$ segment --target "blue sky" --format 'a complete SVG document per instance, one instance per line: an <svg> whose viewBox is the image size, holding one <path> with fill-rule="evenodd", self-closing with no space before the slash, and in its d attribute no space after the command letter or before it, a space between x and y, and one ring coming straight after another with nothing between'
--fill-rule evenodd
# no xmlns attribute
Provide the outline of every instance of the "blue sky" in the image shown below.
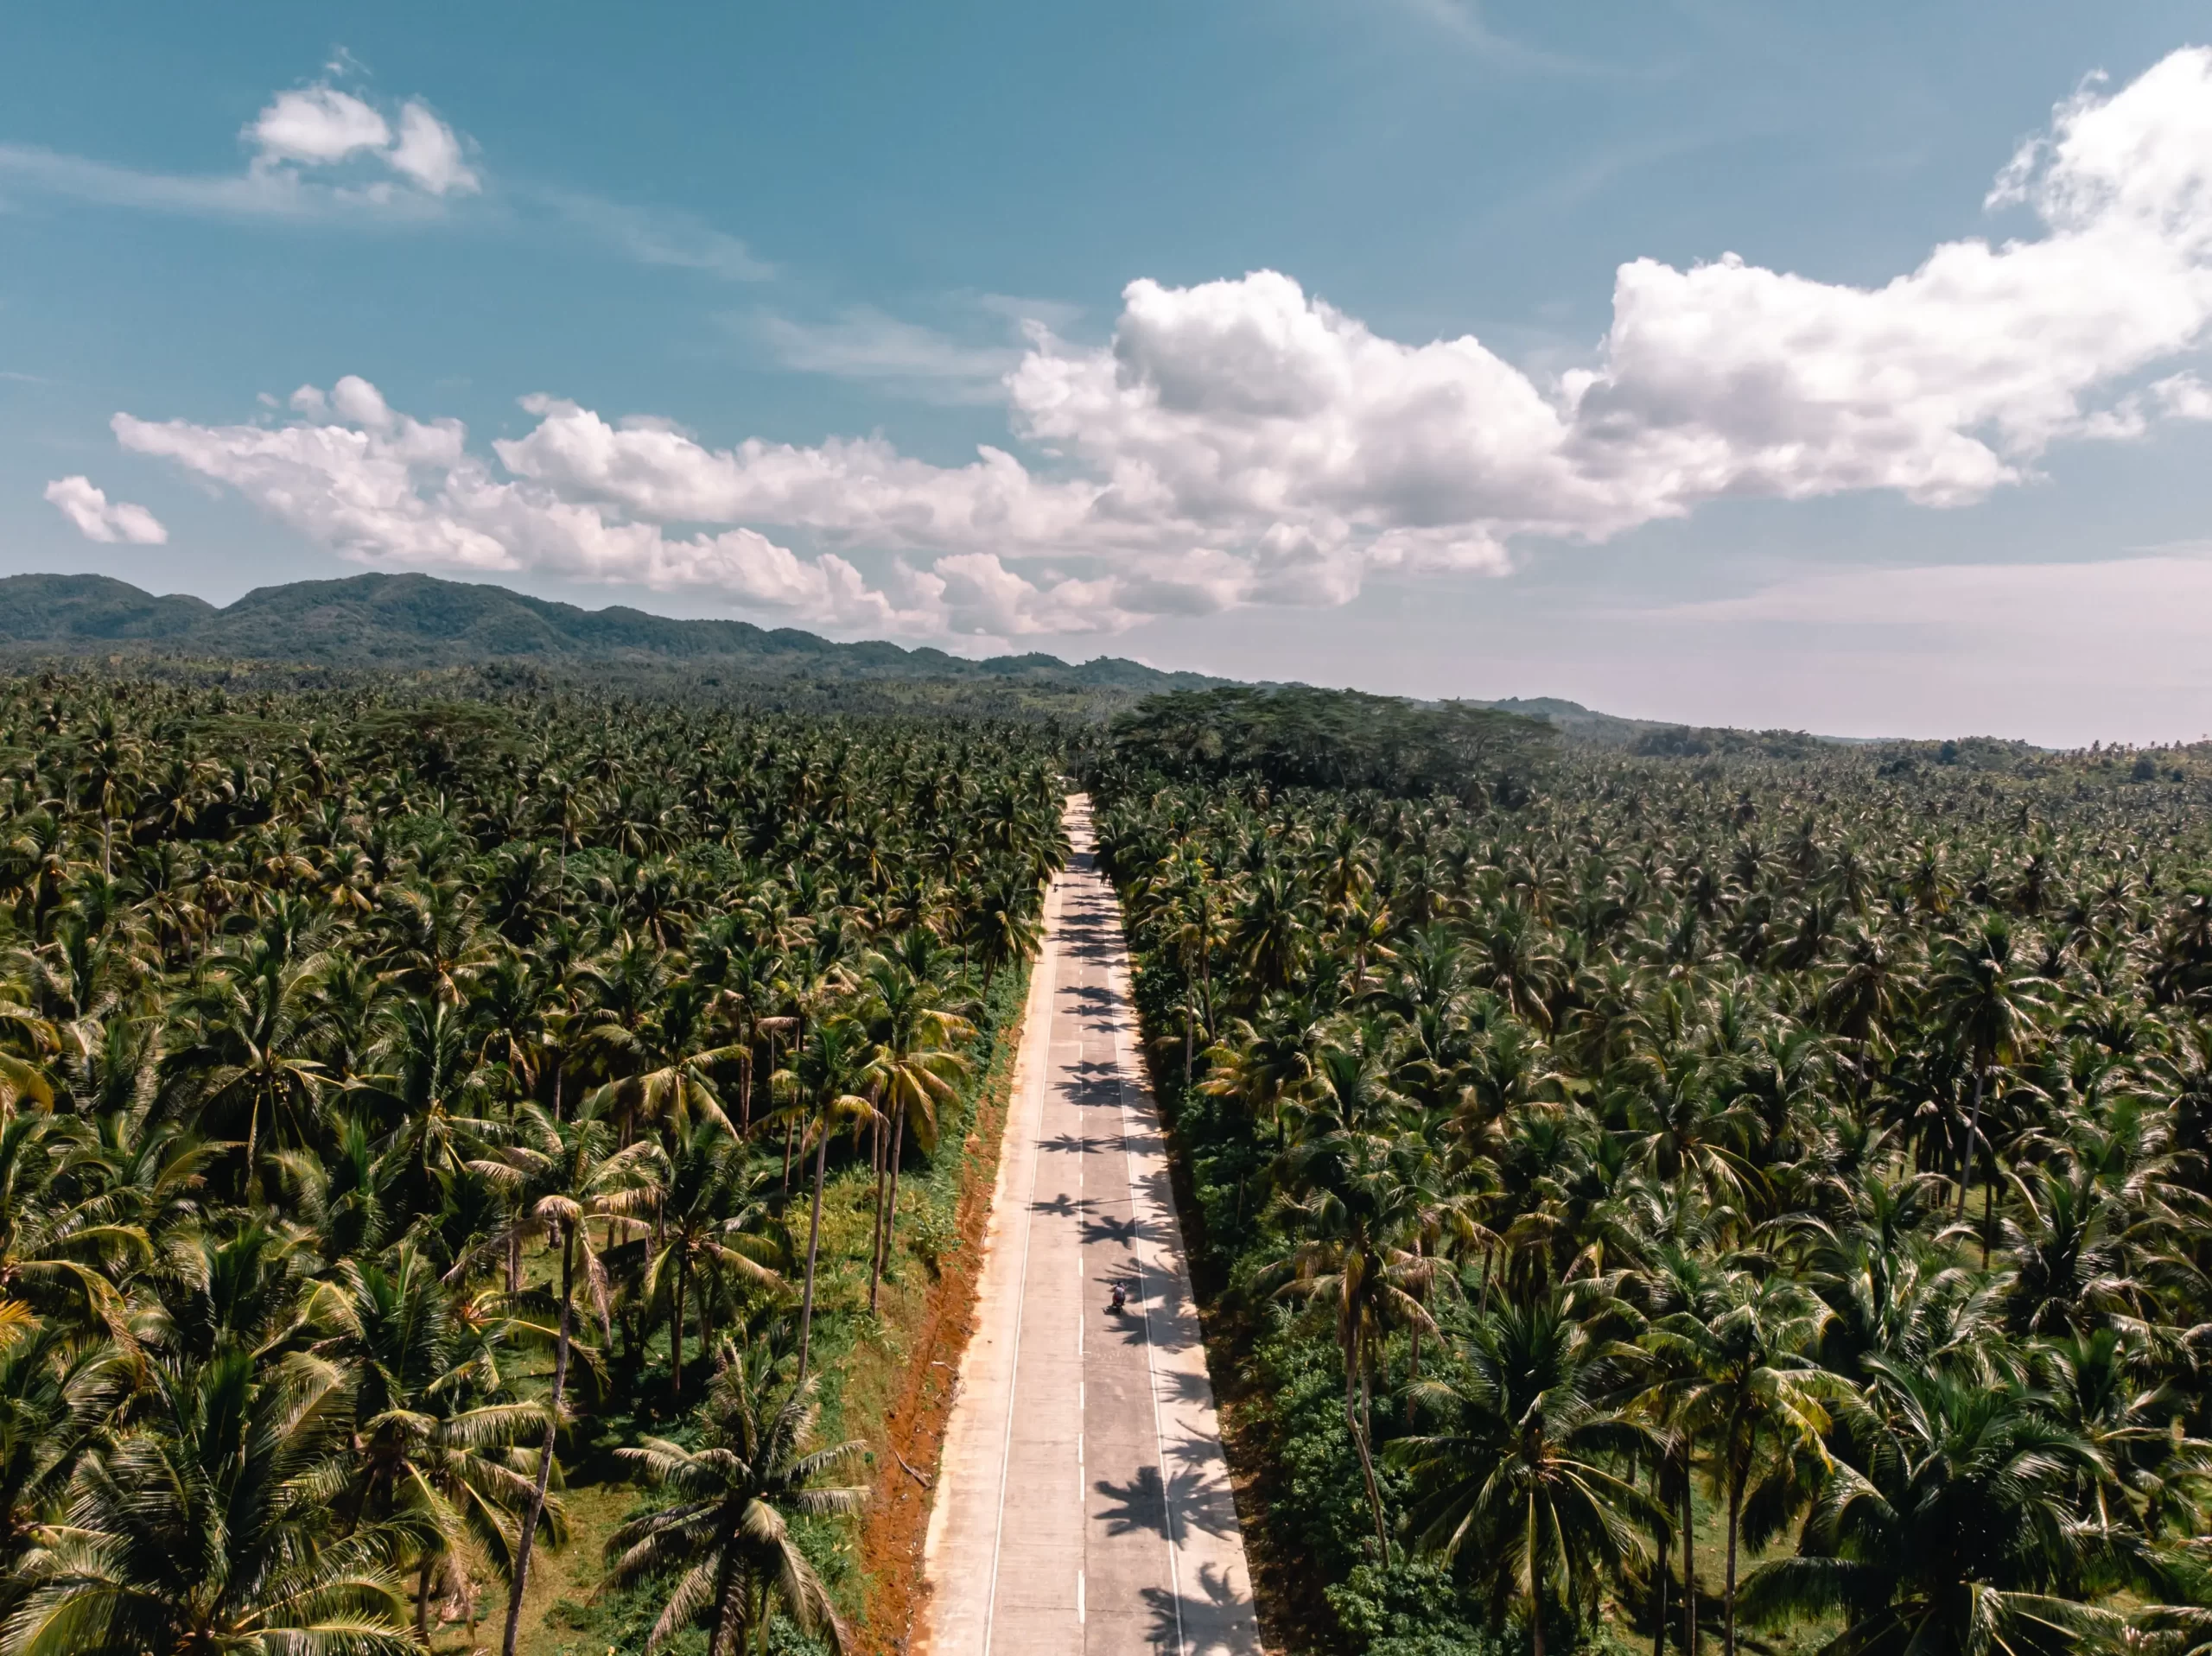
<svg viewBox="0 0 2212 1656"><path fill-rule="evenodd" d="M222 601L269 581L411 567L563 597L989 650L1028 647L1430 695L1563 695L1624 714L1859 733L1992 732L2053 742L2197 738L2212 726L2212 54L2201 6L1465 5L1457 0L1279 1L1198 7L18 8L0 31L0 570L91 569Z"/></svg>

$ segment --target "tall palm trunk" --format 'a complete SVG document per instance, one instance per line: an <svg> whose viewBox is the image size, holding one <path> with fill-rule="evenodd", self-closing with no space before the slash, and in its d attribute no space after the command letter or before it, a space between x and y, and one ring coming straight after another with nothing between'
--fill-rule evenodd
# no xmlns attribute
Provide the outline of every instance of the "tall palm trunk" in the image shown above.
<svg viewBox="0 0 2212 1656"><path fill-rule="evenodd" d="M1207 907L1204 900L1202 885L1200 909L1200 938L1198 958L1202 1013L1211 1042L1214 1031L1214 1012L1211 985L1209 953L1206 940L1210 933Z"/></svg>
<svg viewBox="0 0 2212 1656"><path fill-rule="evenodd" d="M1345 1421L1357 1450L1378 1543L1378 1558L1388 1558L1387 1527L1367 1434L1361 1418L1358 1350L1356 1343L1347 1353L1347 1381L1344 1405Z"/></svg>
<svg viewBox="0 0 2212 1656"><path fill-rule="evenodd" d="M1980 1267L1985 1273L1988 1271L1993 1242L1993 1192L1997 1169L1993 1146L1985 1159L1985 1197L1980 1240Z"/></svg>
<svg viewBox="0 0 2212 1656"><path fill-rule="evenodd" d="M894 1122L893 1142L890 1156L890 1180L888 1204L887 1209L883 1263L886 1270L895 1240L895 1226L899 1210L905 1116L903 1111Z"/></svg>
<svg viewBox="0 0 2212 1656"><path fill-rule="evenodd" d="M817 1145L813 1181L809 1247L804 1282L801 1333L798 1355L798 1384L803 1387L807 1376L825 1170L828 1125L826 1120Z"/></svg>
<svg viewBox="0 0 2212 1656"><path fill-rule="evenodd" d="M561 1296L551 1399L534 1484L519 1533L501 1656L514 1656L518 1634L518 1622L537 1530L543 1514L555 1450L559 1415L564 1393L572 1341L574 1234L570 1223L563 1222Z"/></svg>
<svg viewBox="0 0 2212 1656"><path fill-rule="evenodd" d="M727 1647L727 1632L732 1622L731 1601L744 1590L736 1569L734 1551L725 1552L721 1568L710 1622L708 1656L723 1656ZM741 1624L743 1613L741 1607L736 1621ZM744 1636L741 1624L738 1636Z"/></svg>
<svg viewBox="0 0 2212 1656"><path fill-rule="evenodd" d="M872 1160L874 1185L872 1205L871 1273L869 1297L869 1314L875 1315L878 1310L878 1285L880 1278L884 1235L884 1218L886 1188L885 1159L886 1143L885 1125L880 1110L872 1126Z"/></svg>
<svg viewBox="0 0 2212 1656"><path fill-rule="evenodd" d="M878 1285L885 1271L894 1240L899 1185L899 1163L902 1153L905 1114L902 1109L894 1118L892 1139L887 1157L888 1195L883 1208L879 1244L870 1287L870 1313L874 1314L878 1301Z"/></svg>
<svg viewBox="0 0 2212 1656"><path fill-rule="evenodd" d="M680 1399L683 1355L686 1265L686 1258L680 1248L677 1256L671 1331L671 1399Z"/></svg>
<svg viewBox="0 0 2212 1656"><path fill-rule="evenodd" d="M1693 1477L1694 1462L1693 1440L1686 1436L1684 1442L1684 1481L1681 1503L1684 1596L1683 1613L1683 1656L1697 1656L1699 1646L1697 1612L1697 1583L1695 1571Z"/></svg>
<svg viewBox="0 0 2212 1656"><path fill-rule="evenodd" d="M1956 1215L1962 1217L1979 1132L1979 1123L1986 1075L1986 1065L1976 1066L1967 1141L1960 1155Z"/></svg>
<svg viewBox="0 0 2212 1656"><path fill-rule="evenodd" d="M1668 1608L1669 1533L1666 1525L1656 1526L1656 1567L1654 1578L1656 1597L1655 1626L1652 1656L1665 1656Z"/></svg>
<svg viewBox="0 0 2212 1656"><path fill-rule="evenodd" d="M710 1254L708 1263L702 1266L699 1304L699 1317L702 1362L711 1365L715 1359L714 1334L714 1294L718 1284L718 1274Z"/></svg>
<svg viewBox="0 0 2212 1656"><path fill-rule="evenodd" d="M1736 1588L1741 1506L1743 1495L1743 1474L1733 1473L1730 1478L1727 1546L1725 1587L1724 1615L1724 1656L1736 1656Z"/></svg>
<svg viewBox="0 0 2212 1656"><path fill-rule="evenodd" d="M251 1206L261 1206L262 1192L257 1167L257 1149L261 1094L257 1091L253 1095L250 1110L248 1134L245 1147L247 1201Z"/></svg>

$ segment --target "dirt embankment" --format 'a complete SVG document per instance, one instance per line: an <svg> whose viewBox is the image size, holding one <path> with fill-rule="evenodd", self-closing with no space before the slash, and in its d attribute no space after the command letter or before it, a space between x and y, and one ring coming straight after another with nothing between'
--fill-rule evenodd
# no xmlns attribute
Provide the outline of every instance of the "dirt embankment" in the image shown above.
<svg viewBox="0 0 2212 1656"><path fill-rule="evenodd" d="M974 1124L963 1144L963 1175L955 1214L957 1246L943 1251L939 1270L923 1289L887 1305L887 1326L896 1332L883 1349L900 1354L871 1378L887 1393L876 1450L874 1487L861 1533L861 1564L868 1586L857 1634L860 1649L882 1656L906 1656L918 1635L924 1598L923 1552L944 1441L956 1393L961 1361L971 1334L991 1202L1022 1030L1019 1018L997 1043Z"/></svg>

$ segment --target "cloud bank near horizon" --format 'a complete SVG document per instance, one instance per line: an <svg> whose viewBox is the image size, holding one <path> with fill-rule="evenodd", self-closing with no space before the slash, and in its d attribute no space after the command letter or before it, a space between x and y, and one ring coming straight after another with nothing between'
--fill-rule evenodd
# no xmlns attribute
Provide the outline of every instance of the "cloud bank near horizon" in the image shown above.
<svg viewBox="0 0 2212 1656"><path fill-rule="evenodd" d="M211 425L115 416L118 441L226 485L315 542L372 565L546 574L717 593L734 605L838 630L992 637L1116 631L1146 619L1264 604L1341 605L1376 571L1504 571L1516 540L1598 542L1730 495L1796 499L1889 489L1930 508L1961 506L2029 478L2054 443L2139 439L2161 420L2212 417L2212 392L2184 364L2212 332L2212 48L2177 50L2117 92L2087 85L1999 175L1986 205L2031 212L2040 233L2000 243L1957 239L1879 289L1832 284L1724 257L1686 270L1638 258L1617 271L1612 321L1590 365L1541 382L1468 336L1415 346L1384 338L1274 270L1185 288L1133 281L1109 343L1084 347L1037 323L1002 384L1012 435L1039 458L986 446L968 466L937 466L873 438L712 447L660 419L615 420L556 397L525 398L537 426L480 454L459 422L399 414L363 378L299 391L283 423ZM407 130L306 94L261 142L272 166L308 167L365 149L400 171Z"/></svg>

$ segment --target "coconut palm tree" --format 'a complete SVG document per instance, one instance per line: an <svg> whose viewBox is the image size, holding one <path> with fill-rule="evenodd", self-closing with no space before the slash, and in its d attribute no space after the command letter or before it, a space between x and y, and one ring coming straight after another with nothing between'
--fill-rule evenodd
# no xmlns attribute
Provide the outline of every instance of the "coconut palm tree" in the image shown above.
<svg viewBox="0 0 2212 1656"><path fill-rule="evenodd" d="M357 1082L357 1090L378 1102L378 1114L390 1124L389 1149L425 1182L461 1167L471 1148L495 1138L499 1128L489 1117L491 1080L472 1047L466 1017L459 1007L436 999L411 998L402 1002L390 1018L369 1059L376 1069Z"/></svg>
<svg viewBox="0 0 2212 1656"><path fill-rule="evenodd" d="M2069 1158L2013 1180L2019 1218L2004 1220L1999 1234L2014 1266L2006 1300L2007 1318L2018 1331L2038 1334L2091 1331L2113 1315L2129 1315L2141 1304L2141 1289L2128 1270L2126 1206L2099 1189L2092 1169Z"/></svg>
<svg viewBox="0 0 2212 1656"><path fill-rule="evenodd" d="M2131 1348L2115 1329L2105 1326L2090 1334L2039 1342L2031 1348L2034 1377L2048 1400L2048 1413L2089 1447L2095 1457L2075 1504L2107 1544L2116 1532L2132 1528L2152 1539L2190 1534L2212 1490L2212 1443L2174 1429L2183 1418L2183 1389L2171 1379L2160 1376L2140 1348Z"/></svg>
<svg viewBox="0 0 2212 1656"><path fill-rule="evenodd" d="M1307 1043L1313 1025L1301 1009L1280 999L1271 999L1258 1008L1254 1018L1237 1018L1228 1021L1220 1041L1206 1052L1207 1076L1201 1088L1211 1096L1235 1100L1256 1126L1263 1122L1272 1130L1278 1151L1287 1144L1286 1104L1311 1082L1314 1067Z"/></svg>
<svg viewBox="0 0 2212 1656"><path fill-rule="evenodd" d="M1873 1358L1869 1390L1838 1412L1849 1441L1812 1509L1798 1556L1763 1564L1745 1583L1745 1615L1756 1622L1840 1613L1846 1626L1827 1647L1839 1656L1989 1656L1999 1652L2066 1653L2103 1642L2117 1632L2115 1617L2071 1596L2080 1562L2067 1493L2075 1478L2101 1475L2096 1452L2080 1437L2044 1415L2024 1387L1936 1369L1907 1370Z"/></svg>
<svg viewBox="0 0 2212 1656"><path fill-rule="evenodd" d="M695 1449L659 1438L618 1451L641 1481L673 1498L622 1526L607 1541L610 1587L675 1578L646 1643L651 1652L687 1626L706 1625L709 1656L731 1656L752 1640L766 1656L772 1617L779 1610L802 1632L842 1653L850 1637L825 1586L791 1531L794 1516L855 1512L867 1498L864 1487L827 1485L823 1480L864 1450L857 1441L817 1448L812 1439L819 1413L810 1383L779 1390L734 1353L727 1353L702 1412L703 1441Z"/></svg>
<svg viewBox="0 0 2212 1656"><path fill-rule="evenodd" d="M1643 1375L1649 1383L1642 1401L1656 1425L1657 1482L1671 1494L1670 1514L1679 1521L1683 1589L1681 1642L1683 1656L1695 1656L1699 1647L1699 1600L1694 1516L1694 1478L1699 1447L1697 1413L1681 1406L1689 1388L1700 1378L1702 1348L1698 1341L1653 1338L1649 1329L1643 1342ZM1659 1247L1647 1266L1630 1278L1630 1285L1646 1310L1654 1313L1663 1334L1665 1319L1677 1317L1707 1323L1718 1313L1726 1283L1726 1274L1697 1253L1673 1242ZM1666 1532L1658 1531L1663 1549ZM1663 1583L1664 1557L1659 1567Z"/></svg>
<svg viewBox="0 0 2212 1656"><path fill-rule="evenodd" d="M982 889L979 901L969 911L966 936L973 944L987 990L1002 969L1034 954L1041 936L1034 879L1026 874L998 879Z"/></svg>
<svg viewBox="0 0 2212 1656"><path fill-rule="evenodd" d="M1829 1314L1821 1303L1789 1279L1738 1273L1726 1280L1711 1305L1675 1311L1657 1323L1647 1338L1663 1361L1676 1358L1689 1373L1668 1385L1663 1400L1683 1428L1705 1444L1709 1465L1726 1507L1727 1545L1723 1607L1725 1656L1735 1655L1738 1563L1746 1498L1769 1485L1778 1492L1796 1477L1800 1449L1826 1457L1821 1441L1829 1425L1826 1400L1840 1390L1818 1363L1814 1351Z"/></svg>
<svg viewBox="0 0 2212 1656"><path fill-rule="evenodd" d="M1380 1553L1388 1553L1389 1533L1371 1449L1371 1391L1374 1369L1388 1333L1393 1327L1434 1331L1435 1322L1423 1303L1440 1266L1434 1253L1421 1250L1437 1232L1434 1192L1423 1179L1432 1163L1417 1140L1392 1141L1362 1133L1335 1131L1299 1148L1295 1155L1303 1196L1286 1202L1281 1223L1288 1247L1259 1278L1280 1295L1301 1299L1332 1323L1344 1374L1344 1418L1357 1452Z"/></svg>
<svg viewBox="0 0 2212 1656"><path fill-rule="evenodd" d="M126 1348L131 1344L127 1301L116 1287L116 1279L153 1261L155 1240L124 1204L79 1178L81 1139L53 1116L22 1113L0 1116L0 1295L70 1328L105 1330Z"/></svg>
<svg viewBox="0 0 2212 1656"><path fill-rule="evenodd" d="M415 1650L393 1566L413 1544L403 1527L383 1523L346 1526L329 1497L347 1476L353 1413L350 1384L340 1366L297 1353L270 1367L235 1349L202 1363L152 1367L146 1410L138 1422L86 1456L71 1484L65 1523L54 1528L21 1565L24 1593L0 1628L0 1647L16 1656L133 1656L138 1653L249 1649L400 1656Z"/></svg>
<svg viewBox="0 0 2212 1656"><path fill-rule="evenodd" d="M1638 1087L1628 1113L1640 1132L1628 1142L1630 1153L1659 1177L1673 1182L1694 1182L1708 1204L1745 1212L1762 1201L1764 1180L1745 1150L1756 1122L1745 1100L1732 1093L1722 1067L1686 1054L1679 1062L1661 1065L1661 1075Z"/></svg>
<svg viewBox="0 0 2212 1656"><path fill-rule="evenodd" d="M532 1104L519 1112L512 1141L468 1165L493 1185L512 1193L516 1212L507 1234L493 1240L499 1250L528 1240L549 1241L560 1248L554 1365L534 1479L518 1533L502 1656L513 1656L535 1538L545 1507L571 1359L577 1278L581 1274L603 1329L608 1317L608 1280L591 1227L598 1220L607 1233L634 1225L634 1215L649 1209L664 1158L657 1140L644 1140L618 1147L611 1124L589 1115L563 1123Z"/></svg>
<svg viewBox="0 0 2212 1656"><path fill-rule="evenodd" d="M391 1266L348 1259L316 1299L315 1321L331 1331L315 1348L353 1373L356 1451L339 1507L352 1521L404 1527L416 1536L415 1624L416 1637L427 1642L431 1589L442 1579L469 1603L472 1626L475 1596L468 1575L472 1551L502 1576L512 1572L520 1514L530 1507L534 1491L531 1456L518 1445L541 1437L550 1415L543 1401L486 1394L481 1382L498 1376L488 1349L461 1324L450 1291L419 1251L402 1246ZM539 1502L539 1527L556 1544L566 1538L565 1510L550 1494Z"/></svg>
<svg viewBox="0 0 2212 1656"><path fill-rule="evenodd" d="M26 1558L41 1544L46 1514L60 1509L79 1464L130 1392L131 1367L122 1348L110 1342L86 1341L59 1323L41 1321L19 1300L0 1300L0 1577L12 1585L0 1589L0 1625L22 1594Z"/></svg>
<svg viewBox="0 0 2212 1656"><path fill-rule="evenodd" d="M623 1039L620 1025L601 1025L592 1032L617 1038L594 1044L601 1053L624 1049L646 1056L648 1068L607 1082L589 1099L590 1108L619 1122L626 1134L639 1120L666 1128L671 1138L681 1139L696 1121L709 1123L728 1137L739 1130L728 1120L713 1075L717 1065L747 1057L746 1049L735 1044L699 1050L652 1052L646 1041Z"/></svg>
<svg viewBox="0 0 2212 1656"><path fill-rule="evenodd" d="M195 1051L180 1056L180 1066L201 1076L201 1119L219 1130L242 1116L245 1183L249 1202L258 1199L261 1147L265 1134L281 1145L303 1143L313 1134L327 1088L328 1072L308 1051L323 961L316 955L290 960L284 948L257 936L237 953L217 958L206 979L185 999L185 1009L200 1031Z"/></svg>
<svg viewBox="0 0 2212 1656"><path fill-rule="evenodd" d="M1639 1526L1664 1529L1666 1514L1614 1467L1652 1447L1647 1429L1609 1400L1640 1365L1635 1348L1597 1336L1578 1317L1572 1291L1554 1291L1525 1306L1502 1304L1477 1316L1447 1358L1446 1377L1416 1382L1413 1399L1432 1429L1396 1440L1389 1452L1412 1480L1414 1545L1471 1575L1499 1609L1510 1602L1522 1615L1537 1656L1547 1649L1547 1621L1594 1613L1602 1585L1619 1582L1647 1556Z"/></svg>
<svg viewBox="0 0 2212 1656"><path fill-rule="evenodd" d="M1939 1014L1948 1023L1969 1061L1973 1075L1973 1095L1965 1141L1959 1152L1957 1209L1962 1214L1973 1158L1981 1148L1980 1123L1985 1092L1991 1070L1998 1063L2010 1062L2045 1009L2049 985L2018 958L2014 931L2004 916L1993 916L1967 937L1955 941L1946 952L1929 989ZM1988 1224L1987 1205L1993 1198L1996 1168L1992 1156L1985 1182L1985 1229Z"/></svg>
<svg viewBox="0 0 2212 1656"><path fill-rule="evenodd" d="M1306 892L1289 869L1272 865L1245 887L1243 898L1229 921L1228 947L1255 996L1291 987L1303 955L1308 927Z"/></svg>
<svg viewBox="0 0 2212 1656"><path fill-rule="evenodd" d="M777 1268L783 1251L757 1228L769 1212L764 1192L769 1171L755 1164L753 1147L731 1137L724 1124L701 1120L678 1146L662 1183L645 1263L638 1281L638 1295L647 1303L667 1301L670 1317L671 1397L682 1395L688 1289L696 1282L699 1289L702 1355L714 1348L713 1290L728 1274L760 1292L781 1295L789 1286Z"/></svg>
<svg viewBox="0 0 2212 1656"><path fill-rule="evenodd" d="M804 1384L808 1370L829 1139L842 1128L874 1122L876 1107L861 1090L867 1084L870 1056L865 1027L852 1017L839 1015L817 1020L788 1067L777 1078L790 1098L792 1120L803 1123L802 1148L810 1139L813 1157L808 1240L802 1293L798 1365L798 1381Z"/></svg>
<svg viewBox="0 0 2212 1656"><path fill-rule="evenodd" d="M868 961L860 978L857 1016L863 1023L868 1050L859 1086L874 1104L880 1122L889 1121L889 1143L882 1143L882 1126L877 1127L875 1223L868 1304L874 1313L883 1268L894 1244L900 1170L905 1138L910 1127L925 1155L936 1152L939 1109L957 1099L957 1082L971 1068L955 1044L973 1038L975 1025L943 1004L941 993L928 975L931 955L925 947L906 960L878 955Z"/></svg>

